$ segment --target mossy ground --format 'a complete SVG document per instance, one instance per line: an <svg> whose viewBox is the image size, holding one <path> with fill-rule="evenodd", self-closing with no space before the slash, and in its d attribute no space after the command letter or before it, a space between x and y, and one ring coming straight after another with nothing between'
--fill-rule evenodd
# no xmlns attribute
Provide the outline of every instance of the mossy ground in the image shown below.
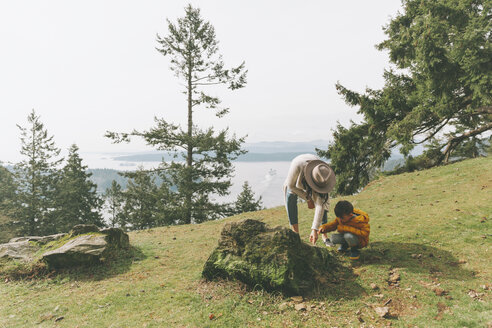
<svg viewBox="0 0 492 328"><path fill-rule="evenodd" d="M272 226L287 225L285 208L279 207L197 225L167 227L130 233L130 242L134 247L126 257L89 270L65 271L40 279L0 280L0 327L166 327L331 327L386 326L390 324L394 327L486 327L492 324L491 296L492 266L491 262L492 214L492 157L476 159L419 172L381 178L373 182L360 194L346 198L371 215L371 231L370 246L363 249L360 262L352 263L346 258L341 259L352 270L332 284L333 293L323 298L304 300L308 311L298 311L288 305L291 299L259 290L250 290L235 282L205 282L200 278L203 264L216 246L220 232L225 222L247 218L260 219ZM313 213L303 203L300 207L301 238L306 242ZM384 305L390 308L389 318L380 318L373 309ZM401 276L397 286L388 284L390 273Z"/></svg>

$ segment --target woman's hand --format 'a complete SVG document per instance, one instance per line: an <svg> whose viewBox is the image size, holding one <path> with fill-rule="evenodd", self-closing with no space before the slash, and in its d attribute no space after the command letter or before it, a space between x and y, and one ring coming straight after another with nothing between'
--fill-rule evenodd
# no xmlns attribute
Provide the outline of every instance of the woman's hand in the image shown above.
<svg viewBox="0 0 492 328"><path fill-rule="evenodd" d="M315 245L317 241L318 237L318 231L316 229L312 229L309 239L312 244Z"/></svg>

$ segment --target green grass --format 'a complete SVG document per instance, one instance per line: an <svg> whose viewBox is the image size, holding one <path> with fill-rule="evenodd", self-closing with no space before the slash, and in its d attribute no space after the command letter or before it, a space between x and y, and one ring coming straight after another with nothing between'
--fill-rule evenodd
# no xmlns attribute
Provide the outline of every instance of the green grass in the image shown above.
<svg viewBox="0 0 492 328"><path fill-rule="evenodd" d="M362 251L361 259L356 265L341 257L348 270L347 276L334 285L329 295L305 300L310 311L296 311L288 298L258 290L250 290L235 282L205 282L200 278L203 264L216 245L223 225L227 222L248 218L260 219L271 225L288 225L284 207L279 207L197 225L167 227L130 233L130 241L134 248L119 260L109 260L99 267L51 274L43 278L0 281L0 327L273 327L357 327L361 325L380 327L390 324L394 327L487 327L492 325L491 295L492 269L491 243L492 235L492 157L476 159L419 172L380 178L369 185L358 195L345 198L371 215L371 234L369 246ZM313 212L301 203L300 208L301 239L307 241ZM386 304L390 310L390 318L380 318L373 309ZM401 278L398 288L388 284L389 272L398 272ZM370 284L376 284L379 289L373 290ZM332 208L338 199L332 199Z"/></svg>

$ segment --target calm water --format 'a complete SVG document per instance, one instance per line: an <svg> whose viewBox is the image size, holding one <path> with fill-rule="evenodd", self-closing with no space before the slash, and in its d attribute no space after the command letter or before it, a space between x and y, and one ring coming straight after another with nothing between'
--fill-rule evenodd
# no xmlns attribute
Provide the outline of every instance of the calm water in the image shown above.
<svg viewBox="0 0 492 328"><path fill-rule="evenodd" d="M220 200L226 202L234 201L239 193L241 192L244 181L248 181L256 197L262 196L263 205L268 208L283 205L284 203L282 191L282 186L287 174L291 162L235 162L235 175L232 180L231 195L219 198ZM139 166L149 169L158 166L159 162L130 162L116 161L112 159L120 154L82 153L83 163L92 169L99 168L108 168L122 171L131 170L135 170Z"/></svg>

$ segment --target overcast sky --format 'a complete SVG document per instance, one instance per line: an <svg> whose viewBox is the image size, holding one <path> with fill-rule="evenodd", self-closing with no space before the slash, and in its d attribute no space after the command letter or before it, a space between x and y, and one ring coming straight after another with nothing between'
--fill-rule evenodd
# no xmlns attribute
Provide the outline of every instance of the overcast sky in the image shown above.
<svg viewBox="0 0 492 328"><path fill-rule="evenodd" d="M107 130L121 132L152 127L154 115L179 124L186 121L186 101L177 79L169 69L169 59L156 51L156 34L167 35L166 17L173 21L184 15L184 8L188 2L200 8L203 17L214 25L226 66L238 65L244 60L249 71L247 87L234 91L223 89L216 93L231 110L230 114L219 120L210 111L197 109L195 123L201 126L228 127L239 136L248 135L247 142L270 141L309 141L317 139L329 139L337 120L348 127L350 119L357 120L356 109L348 107L334 89L337 81L354 90L361 91L367 87L379 88L383 85L382 72L389 66L387 53L376 51L374 45L385 39L382 28L402 8L399 0L306 1L270 0L227 1L222 0L179 1L122 1L18 0L0 1L0 161L19 161L20 133L16 125L27 126L27 116L33 108L59 147L65 150L75 142L82 152L129 151L148 150L142 142L114 146L104 135Z"/></svg>

